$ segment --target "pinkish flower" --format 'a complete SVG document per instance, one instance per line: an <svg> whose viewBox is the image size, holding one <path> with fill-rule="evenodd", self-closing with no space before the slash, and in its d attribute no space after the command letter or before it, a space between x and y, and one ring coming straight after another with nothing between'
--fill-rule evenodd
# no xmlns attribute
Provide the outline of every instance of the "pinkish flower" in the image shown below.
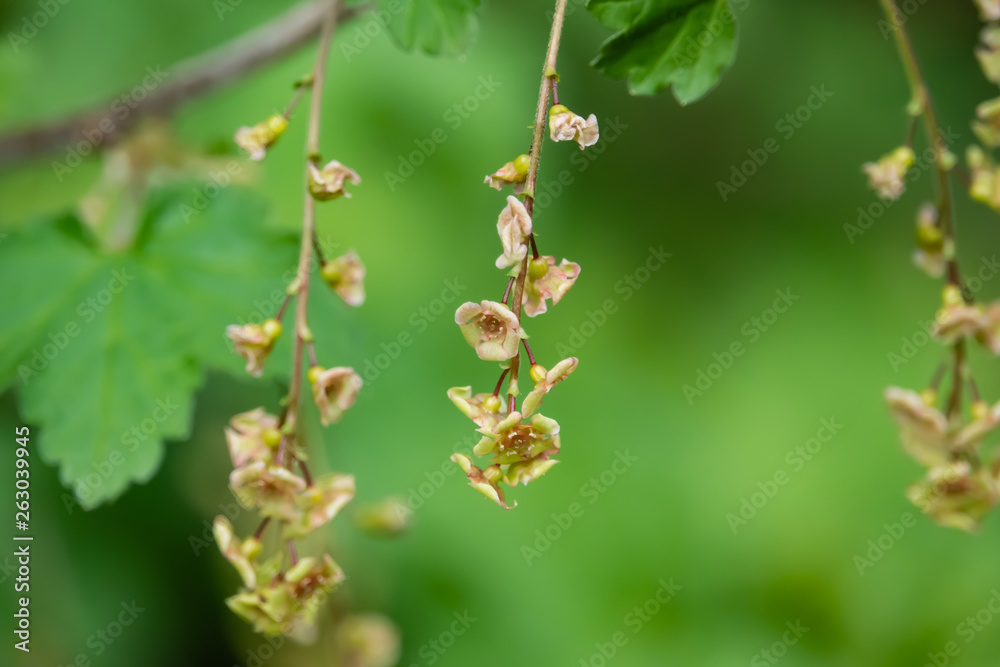
<svg viewBox="0 0 1000 667"><path fill-rule="evenodd" d="M514 185L513 192L518 195L524 191L524 187L530 164L530 159L528 155L520 155L513 161L509 162L492 174L485 177L484 183L499 191L506 185Z"/></svg>
<svg viewBox="0 0 1000 667"><path fill-rule="evenodd" d="M496 261L497 268L505 268L519 264L527 254L527 240L532 232L532 221L521 201L513 195L508 195L507 200L508 204L501 212L498 218L497 229L503 248L503 253Z"/></svg>
<svg viewBox="0 0 1000 667"><path fill-rule="evenodd" d="M308 185L309 191L313 198L320 201L327 201L343 196L348 198L352 197L344 188L346 180L355 185L361 184L361 178L355 171L334 160L329 162L321 169L314 163L310 161L308 165Z"/></svg>
<svg viewBox="0 0 1000 667"><path fill-rule="evenodd" d="M233 139L237 145L248 152L252 160L257 161L263 160L267 150L277 141L287 128L289 122L282 114L274 114L264 121L252 127L245 126L238 128Z"/></svg>
<svg viewBox="0 0 1000 667"><path fill-rule="evenodd" d="M283 467L268 464L263 461L256 461L233 471L230 476L230 488L243 505L247 507L258 507L261 515L291 521L300 514L296 504L296 497L307 486L302 478Z"/></svg>
<svg viewBox="0 0 1000 667"><path fill-rule="evenodd" d="M586 119L572 112L565 105L558 104L551 107L549 114L550 137L552 141L575 141L579 144L581 149L596 143L599 138L599 130L596 116L592 114Z"/></svg>
<svg viewBox="0 0 1000 667"><path fill-rule="evenodd" d="M914 162L915 156L911 148L902 146L883 156L876 162L868 162L863 165L863 169L869 178L869 187L876 191L879 196L886 199L897 200L905 190L905 175Z"/></svg>
<svg viewBox="0 0 1000 667"><path fill-rule="evenodd" d="M362 386L362 379L350 367L336 367L327 369L317 366L310 369L309 377L312 387L314 400L320 413L321 423L325 426L338 422L343 413L353 405Z"/></svg>
<svg viewBox="0 0 1000 667"><path fill-rule="evenodd" d="M234 467L238 468L252 461L270 461L273 452L280 442L281 435L278 429L278 418L265 412L262 407L234 416L225 432L228 447Z"/></svg>
<svg viewBox="0 0 1000 667"><path fill-rule="evenodd" d="M226 334L234 343L235 351L247 361L246 372L258 378L262 373L263 367L281 333L282 329L280 322L274 319L269 319L260 324L231 325L227 327Z"/></svg>
<svg viewBox="0 0 1000 667"><path fill-rule="evenodd" d="M482 429L490 430L506 415L506 406L503 400L496 396L483 393L472 395L470 386L464 387L455 387L448 390L447 395L459 409Z"/></svg>
<svg viewBox="0 0 1000 667"><path fill-rule="evenodd" d="M950 446L947 439L948 421L946 417L922 396L916 392L896 387L889 387L886 391L885 396L888 406L900 429L902 445L905 451L921 464L931 466L946 463L950 457Z"/></svg>
<svg viewBox="0 0 1000 667"><path fill-rule="evenodd" d="M459 307L456 312L456 320L467 342L474 347L480 359L491 361L503 361L514 357L517 353L520 340L528 337L520 325L518 319L506 305L496 302L485 300L478 304L468 302Z"/></svg>
<svg viewBox="0 0 1000 667"><path fill-rule="evenodd" d="M287 538L296 538L305 536L333 519L337 514L355 495L355 480L353 475L330 473L316 480L313 485L308 487L297 497L296 502L302 511L300 515L286 525L283 535Z"/></svg>
<svg viewBox="0 0 1000 667"><path fill-rule="evenodd" d="M550 370L546 371L540 366L532 367L532 375L536 374L533 369L537 368L546 374L540 381L536 382L534 389L525 397L522 403L522 413L524 417L529 417L538 409L544 397L554 386L568 377L576 368L578 364L578 358L570 357L559 362Z"/></svg>
<svg viewBox="0 0 1000 667"><path fill-rule="evenodd" d="M332 289L350 306L360 306L365 300L364 280L365 274L365 268L356 252L352 249L342 256L326 261L323 265L321 273L325 282Z"/></svg>
<svg viewBox="0 0 1000 667"><path fill-rule="evenodd" d="M546 312L547 308L547 300L551 299L554 306L574 284L580 272L579 264L564 259L557 267L553 256L541 256L530 262L523 293L523 305L524 311L530 318Z"/></svg>
<svg viewBox="0 0 1000 667"><path fill-rule="evenodd" d="M996 504L1000 495L1000 487L995 476L986 468L973 469L968 461L956 461L931 468L924 480L908 489L907 496L917 506L940 525L970 532L977 531L984 517Z"/></svg>
<svg viewBox="0 0 1000 667"><path fill-rule="evenodd" d="M458 464L468 478L471 486L504 509L512 509L516 506L516 502L511 506L506 505L503 491L499 485L499 481L504 477L498 465L491 465L484 470L474 465L468 457L460 453L456 453L451 456L451 460Z"/></svg>

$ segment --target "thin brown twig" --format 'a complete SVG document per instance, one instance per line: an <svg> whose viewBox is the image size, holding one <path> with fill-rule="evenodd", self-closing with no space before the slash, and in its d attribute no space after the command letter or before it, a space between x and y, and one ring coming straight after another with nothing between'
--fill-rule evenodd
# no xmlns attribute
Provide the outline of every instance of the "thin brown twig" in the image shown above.
<svg viewBox="0 0 1000 667"><path fill-rule="evenodd" d="M119 119L115 115L112 129L107 132L111 100L86 110L75 112L64 118L49 121L0 136L0 165L19 162L29 158L57 152L83 139L95 150L111 143L143 118L153 115L167 116L187 101L206 94L243 77L276 60L297 50L316 35L328 4L326 0L312 0L297 5L275 19L220 46L178 63L171 68L166 81L142 100L136 100L127 117ZM370 9L370 5L362 4L339 8L337 21L346 21Z"/></svg>

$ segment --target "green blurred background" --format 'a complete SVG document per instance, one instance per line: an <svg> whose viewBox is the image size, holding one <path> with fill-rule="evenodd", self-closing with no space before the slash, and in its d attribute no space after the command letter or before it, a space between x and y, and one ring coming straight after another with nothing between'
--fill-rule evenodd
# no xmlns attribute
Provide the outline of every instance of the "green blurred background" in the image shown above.
<svg viewBox="0 0 1000 667"><path fill-rule="evenodd" d="M404 538L382 542L359 531L345 511L327 536L349 580L330 608L385 614L403 633L401 665L771 665L760 652L781 641L788 622L809 628L780 661L801 666L920 666L954 640L961 652L947 664L994 665L1000 645L1000 618L970 635L958 625L984 608L1000 583L1000 517L991 516L978 537L938 528L907 503L903 489L922 472L903 455L880 396L886 384L923 388L944 353L930 344L896 370L888 361L938 305L939 286L910 265L913 214L933 184L925 177L852 243L842 228L875 200L859 169L904 139L907 85L875 2L751 2L738 15L742 30L736 64L708 98L683 109L669 96L634 98L587 66L607 32L581 8L569 15L560 63L562 100L575 110L599 115L605 137L583 169L575 145L546 144L540 180L554 183L565 168L574 182L535 218L541 251L580 262L583 274L566 300L529 324L533 347L543 365L558 361L558 344L575 346L580 369L547 399L545 412L562 422L563 461L541 481L511 493L519 508L503 513L453 476L436 474L472 426L444 397L447 387L468 384L487 392L497 372L474 356L451 321L452 305L420 332L410 315L432 306L449 279L463 284L462 301L499 297L505 280L492 264L499 251L494 225L503 197L480 184L483 176L526 148L546 36L548 2L488 2L478 42L464 59L438 59L402 53L383 31L348 62L340 46L363 22L347 25L333 46L323 145L365 178L352 199L320 208L320 236L359 251L368 268L366 305L341 315L341 330L315 333L337 340L336 362L362 368L403 331L415 340L371 383L347 418L314 443L319 467L353 472L359 481L356 505L432 488ZM92 512L66 511L56 469L34 462L33 652L15 664L68 665L82 653L96 665L247 665L263 643L223 605L238 578L212 545L195 553L190 541L231 500L223 427L230 415L278 399L275 383L210 373L201 388L191 439L169 444L159 475ZM102 102L140 80L147 65L169 65L237 35L292 5L244 1L221 19L207 0L71 2L19 54L0 46L0 128L8 130ZM980 24L971 2L927 2L908 21L945 125L955 127L963 151L974 104L995 94L978 70L972 51ZM182 109L174 122L181 141L195 148L215 144L286 103L288 83L310 68L312 48ZM101 171L96 158L57 184L45 158L0 172L0 225L14 229L73 206ZM293 232L300 225L303 122L296 122L259 171L271 227ZM960 258L971 269L997 251L995 214L962 198L958 207ZM781 148L724 203L715 185L771 136ZM437 127L448 139L393 191L384 176ZM736 340L747 349L692 405L682 391ZM726 519L780 470L789 481L735 534ZM908 511L917 521L862 577L855 560ZM101 654L87 641L133 600L146 610ZM264 665L333 665L327 643L282 650ZM775 125L807 101L815 85L834 93L790 138ZM754 341L743 327L770 307L779 288L801 297ZM815 436L825 418L844 425L801 470L785 456ZM456 129L443 114L474 92L482 75L501 83ZM660 247L673 255L629 296L618 285ZM683 588L637 631L633 612L672 579ZM997 363L976 351L973 365L986 398L998 398ZM7 0L0 9L0 33L15 31L36 3ZM441 655L430 645L465 611L477 620ZM19 420L16 393L0 396L0 423L7 434ZM546 530L563 533L528 564L523 552ZM584 509L566 530L551 527L574 501ZM609 298L617 308L600 327L585 325ZM621 475L606 472L626 450L638 461ZM620 631L627 640L608 661L599 652ZM603 473L615 483L596 495L584 484ZM998 294L999 282L983 287L983 300Z"/></svg>

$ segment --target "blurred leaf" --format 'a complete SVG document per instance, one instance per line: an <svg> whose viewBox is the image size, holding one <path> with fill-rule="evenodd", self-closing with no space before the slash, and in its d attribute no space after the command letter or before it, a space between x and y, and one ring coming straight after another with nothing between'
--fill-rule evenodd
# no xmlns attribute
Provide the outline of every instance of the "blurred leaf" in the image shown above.
<svg viewBox="0 0 1000 667"><path fill-rule="evenodd" d="M688 104L702 97L717 84L722 74L733 62L736 49L736 22L726 0L589 0L588 10L609 27L619 31L604 43L593 65L611 77L627 77L631 94L655 94L672 85L675 98L682 104Z"/></svg>
<svg viewBox="0 0 1000 667"><path fill-rule="evenodd" d="M226 191L197 211L191 191L184 195L179 191L159 192L147 209L136 242L122 252L98 248L81 222L71 217L34 225L0 243L0 281L8 286L1 305L6 316L0 324L0 385L18 384L23 418L42 427L38 446L44 459L60 464L62 482L73 485L83 507L91 507L120 495L131 481L147 481L161 463L163 439L187 436L194 392L205 364L235 367L223 332L226 324L247 318L253 302L281 288L280 275L294 265L294 244L263 229L259 202L245 194Z"/></svg>
<svg viewBox="0 0 1000 667"><path fill-rule="evenodd" d="M478 21L475 15L481 0L379 0L380 9L388 12L392 17L388 27L403 48L407 50L418 49L428 54L452 56L461 54L468 50L475 38L478 30Z"/></svg>

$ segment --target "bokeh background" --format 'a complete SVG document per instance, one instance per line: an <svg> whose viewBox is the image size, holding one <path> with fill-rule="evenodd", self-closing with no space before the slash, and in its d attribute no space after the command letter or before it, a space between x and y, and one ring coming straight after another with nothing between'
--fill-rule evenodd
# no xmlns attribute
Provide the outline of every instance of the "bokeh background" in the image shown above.
<svg viewBox="0 0 1000 667"><path fill-rule="evenodd" d="M388 541L367 536L344 511L326 537L349 578L329 613L372 612L390 617L402 633L401 665L760 665L791 622L809 630L776 660L804 667L925 665L954 640L961 651L939 664L994 665L1000 645L1000 618L971 633L959 625L982 610L1000 586L1000 517L991 516L977 537L938 528L907 503L903 491L922 471L903 455L881 397L885 385L924 387L944 353L932 343L895 369L889 359L937 308L940 286L911 267L912 222L917 205L931 194L931 178L922 178L853 242L843 228L875 201L859 168L903 141L908 89L876 2L751 2L741 11L737 63L708 98L683 109L668 95L637 99L587 66L607 32L579 6L568 18L560 64L562 101L601 120L606 138L583 164L574 145L545 145L541 182L568 170L573 182L535 218L541 250L582 263L582 276L566 300L529 325L539 361L550 366L568 344L581 359L577 373L546 399L546 412L562 422L563 461L542 480L512 493L519 508L503 513L451 474L422 502L405 537ZM318 467L353 472L359 481L356 505L425 491L471 426L444 396L448 387L467 384L486 391L497 376L463 341L447 309L419 332L410 316L433 305L449 279L463 284L462 301L499 297L505 280L492 264L498 250L494 224L503 197L481 185L481 177L526 148L547 32L546 3L511 0L486 4L479 39L466 58L438 59L401 52L383 30L348 61L340 45L354 42L356 22L343 28L333 49L324 120L325 150L363 174L353 199L320 208L320 235L359 252L368 266L368 301L357 311L332 308L338 328L325 331L338 362L362 368L403 331L414 341L379 375L341 424L312 440ZM91 512L67 511L55 468L34 461L33 652L12 658L16 665L69 665L82 654L95 665L254 665L264 643L223 605L238 577L212 546L196 551L191 541L231 499L222 427L232 414L279 398L278 385L219 372L204 378L190 439L170 443L156 478ZM276 16L291 1L239 3L222 18L207 0L147 3L71 0L19 53L0 45L0 129L9 130L102 102L140 80L147 65L175 63ZM954 127L963 151L974 105L997 92L982 79L972 51L980 24L971 2L919 4L908 22L945 125ZM227 142L234 129L286 104L288 84L310 68L311 48L187 106L173 120L179 141L196 150ZM100 160L93 157L59 184L45 158L0 171L0 226L13 230L73 207L99 176ZM262 166L254 188L266 198L269 226L293 232L300 225L303 122L296 122ZM961 261L974 268L998 251L996 214L959 197L958 224ZM781 148L724 202L716 184L773 136ZM384 176L437 127L448 139L393 190ZM286 647L262 662L268 665L334 665L328 640L311 647ZM727 517L780 470L789 480L735 533ZM737 340L747 351L691 402L682 391ZM146 610L108 647L88 640L132 600ZM861 574L856 559L909 511L916 522ZM473 94L483 75L502 84L455 128L444 113ZM833 94L790 137L776 126L822 86ZM843 426L803 467L785 458L816 435L825 418ZM744 327L771 306L780 288L800 298L755 338ZM32 0L6 0L0 8L0 33L6 35L38 8ZM661 246L671 257L632 293L618 286ZM997 363L976 351L973 366L986 398L998 398ZM671 581L681 587L671 601L639 624L631 614ZM0 395L2 432L20 422L16 392ZM529 563L524 553L545 530L563 533ZM457 612L477 620L452 642L445 637ZM551 528L574 501L584 509L567 529ZM584 326L608 299L616 308L601 326ZM607 473L621 451L638 459L625 473ZM609 660L599 652L620 631L627 641ZM585 483L603 474L615 482L595 495ZM43 275L24 275L22 281L60 290ZM983 286L982 300L1000 293L999 281ZM14 596L4 576L4 604ZM430 642L453 644L440 654Z"/></svg>

